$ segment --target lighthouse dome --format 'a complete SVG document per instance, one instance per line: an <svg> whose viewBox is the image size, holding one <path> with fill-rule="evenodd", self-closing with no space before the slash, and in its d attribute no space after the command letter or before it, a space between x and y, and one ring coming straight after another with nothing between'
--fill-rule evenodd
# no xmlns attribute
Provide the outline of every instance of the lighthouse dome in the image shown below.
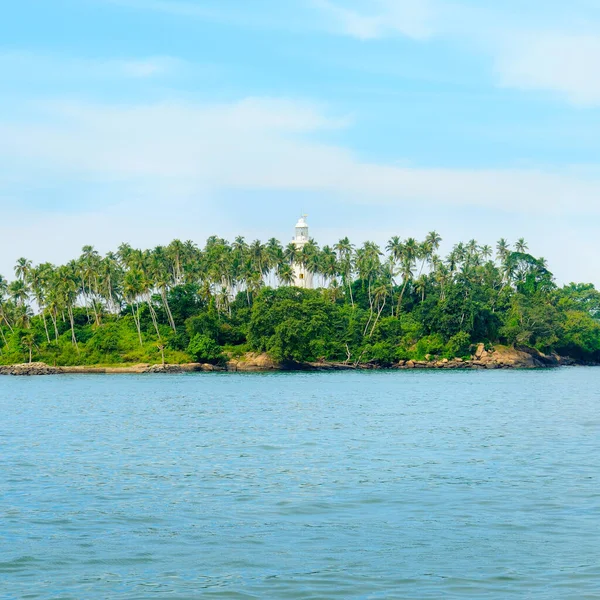
<svg viewBox="0 0 600 600"><path fill-rule="evenodd" d="M297 223L295 227L298 228L307 228L308 226L307 222L306 221L306 215L302 215L304 216L301 216Z"/></svg>

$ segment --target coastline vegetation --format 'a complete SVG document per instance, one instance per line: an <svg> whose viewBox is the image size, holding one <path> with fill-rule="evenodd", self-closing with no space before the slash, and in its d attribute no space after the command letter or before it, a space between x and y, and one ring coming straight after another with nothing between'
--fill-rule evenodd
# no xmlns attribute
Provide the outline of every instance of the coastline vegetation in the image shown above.
<svg viewBox="0 0 600 600"><path fill-rule="evenodd" d="M40 361L53 365L99 365L202 362L217 364L249 352L266 352L276 360L390 364L403 359L468 357L475 343L527 346L591 362L600 362L600 294L592 284L574 284L558 287L544 259L532 256L522 238L512 247L502 238L493 249L474 240L456 245L445 259L438 255L441 237L433 231L422 241L393 237L383 249L370 241L357 248L346 238L320 249L313 239L299 251L293 243L284 247L276 240L247 243L241 236L231 242L211 236L202 250L192 242L177 241L149 250L140 250L124 244L104 257L87 245L79 258L59 267L48 263L34 265L25 258L18 259L11 282L0 275L0 365ZM317 290L294 288L293 263L300 263L313 274Z"/></svg>

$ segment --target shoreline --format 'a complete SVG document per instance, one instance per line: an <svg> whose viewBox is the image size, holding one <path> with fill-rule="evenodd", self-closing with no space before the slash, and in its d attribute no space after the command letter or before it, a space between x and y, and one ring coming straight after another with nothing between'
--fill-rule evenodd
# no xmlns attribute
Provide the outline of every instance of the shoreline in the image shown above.
<svg viewBox="0 0 600 600"><path fill-rule="evenodd" d="M213 372L232 373L251 372L331 371L387 370L412 370L416 369L439 370L486 370L509 369L513 370L558 368L564 366L600 366L556 355L545 355L532 348L514 348L500 347L487 352L481 343L471 359L456 358L452 359L402 360L394 364L385 366L369 363L354 364L350 363L325 361L301 363L288 361L276 362L267 355L248 353L243 359L233 359L222 365L199 363L173 364L143 364L104 366L52 366L41 362L0 366L0 375L29 376L75 374L133 374Z"/></svg>

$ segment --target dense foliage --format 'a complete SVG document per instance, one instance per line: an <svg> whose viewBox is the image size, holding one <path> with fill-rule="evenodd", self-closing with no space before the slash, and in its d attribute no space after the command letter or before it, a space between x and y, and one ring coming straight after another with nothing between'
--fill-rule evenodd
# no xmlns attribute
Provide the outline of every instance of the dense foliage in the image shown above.
<svg viewBox="0 0 600 600"><path fill-rule="evenodd" d="M88 245L78 259L59 267L46 263L35 266L25 259L18 260L12 283L0 276L0 363L7 364L38 360L55 365L178 362L194 361L219 363L249 351L267 352L275 359L297 361L333 360L355 363L370 362L386 365L403 358L468 356L474 343L525 345L590 361L600 361L600 293L590 284L572 284L558 289L544 260L533 257L522 239L512 249L505 240L499 240L495 251L474 241L456 245L444 260L437 254L441 237L432 231L423 242L391 238L384 251L371 241L356 249L346 237L332 247L319 248L312 239L301 251L291 244L284 248L276 239L248 244L240 236L233 243L211 236L202 250L191 242L173 241L170 245L144 251L122 244L117 252L101 256ZM294 262L312 272L320 289L308 290L292 287Z"/></svg>

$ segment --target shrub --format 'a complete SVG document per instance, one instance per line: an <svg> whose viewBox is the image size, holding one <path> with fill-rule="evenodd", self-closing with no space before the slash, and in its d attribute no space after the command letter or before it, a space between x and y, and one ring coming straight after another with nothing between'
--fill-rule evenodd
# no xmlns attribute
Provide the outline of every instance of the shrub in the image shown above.
<svg viewBox="0 0 600 600"><path fill-rule="evenodd" d="M383 366L388 366L394 363L397 358L397 350L390 342L378 342L368 347L365 353L365 357L369 360Z"/></svg>
<svg viewBox="0 0 600 600"><path fill-rule="evenodd" d="M423 360L427 354L436 356L441 354L444 349L444 342L442 336L438 334L435 334L426 336L419 340L416 346L416 356L419 360Z"/></svg>
<svg viewBox="0 0 600 600"><path fill-rule="evenodd" d="M200 334L195 334L189 344L187 350L196 362L216 364L223 362L224 358L220 347L215 340L206 335Z"/></svg>
<svg viewBox="0 0 600 600"><path fill-rule="evenodd" d="M471 339L469 334L464 331L460 331L449 339L445 347L445 355L447 358L462 357L466 355L469 355L470 351Z"/></svg>

